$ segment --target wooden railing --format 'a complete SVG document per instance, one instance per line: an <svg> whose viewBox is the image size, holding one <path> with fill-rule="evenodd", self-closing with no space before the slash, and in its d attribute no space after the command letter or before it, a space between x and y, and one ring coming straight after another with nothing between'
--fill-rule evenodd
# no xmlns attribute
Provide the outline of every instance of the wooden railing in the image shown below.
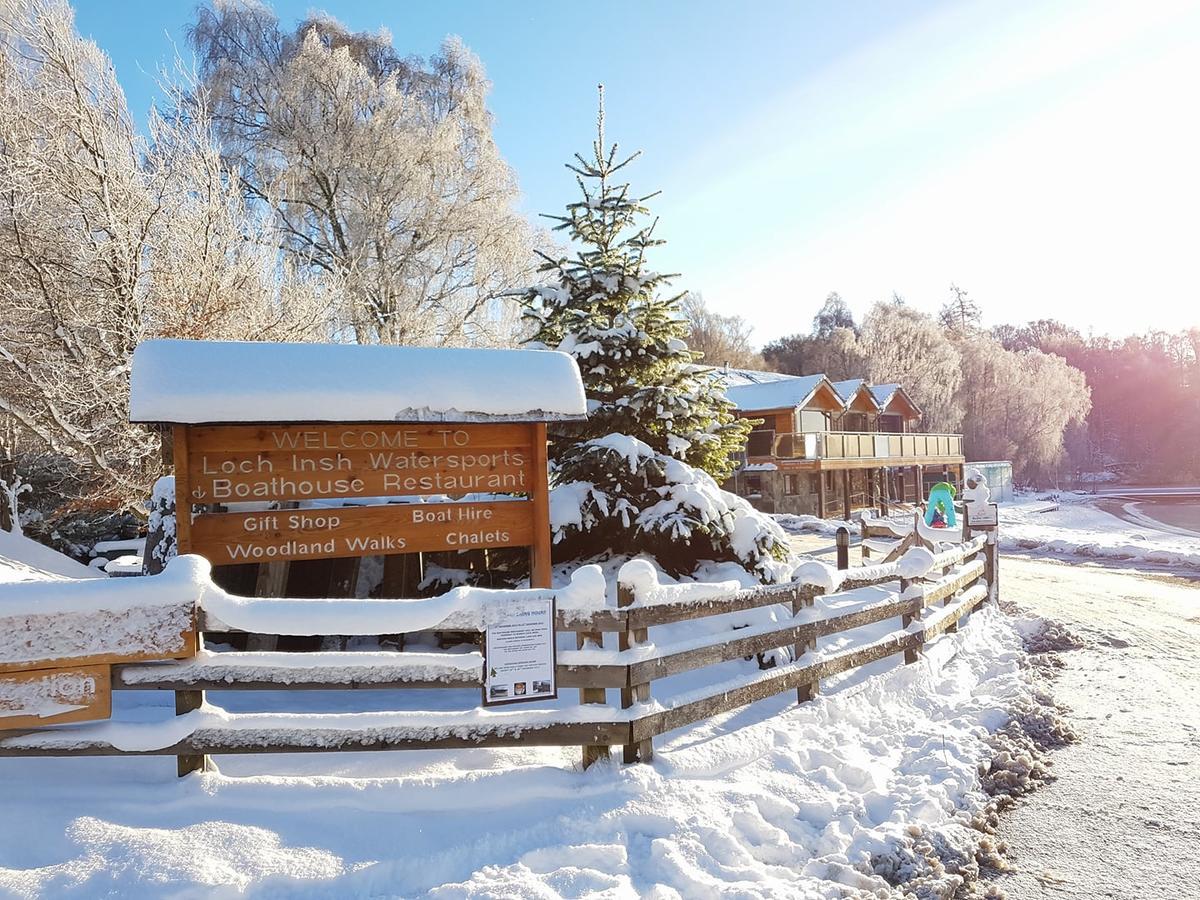
<svg viewBox="0 0 1200 900"><path fill-rule="evenodd" d="M790 459L883 459L942 458L963 456L963 437L958 434L918 433L834 432L810 432L790 434L756 430L749 435L746 453L748 457L770 457Z"/></svg>
<svg viewBox="0 0 1200 900"><path fill-rule="evenodd" d="M902 561L839 571L815 562L798 570L804 580L744 590L725 585L664 585L627 566L619 576L617 607L559 609L557 629L576 633L578 649L559 651L557 685L580 690L580 704L558 708L317 714L277 713L227 713L204 705L204 691L479 689L483 675L480 653L388 651L315 653L204 651L190 660L119 664L112 667L112 689L174 691L176 713L192 719L165 723L170 740L115 734L107 722L0 733L0 756L163 755L178 757L180 775L205 768L209 754L351 751L547 745L581 745L585 765L609 754L611 746L623 745L625 762L650 760L655 736L785 691L796 690L799 702L813 698L822 680L899 653L912 663L927 642L958 627L959 620L997 594L995 532L978 535L936 556L924 577L905 581L898 572L914 573ZM382 631L381 608L355 604L410 604L423 601L316 601L231 598L214 588L199 597L198 626L211 632L231 632L230 608L260 625L271 604L344 603L344 630L358 635L373 632L354 624L360 610ZM654 681L783 647L793 648L790 661L771 669L716 677L702 690L650 704ZM701 637L678 637L659 630L670 624L782 605L790 617ZM819 638L894 619L897 625L883 635L828 653L818 650ZM469 610L456 612L434 627L480 633L483 619ZM279 627L279 634L307 633L311 629ZM619 692L619 705L610 704L609 690ZM218 615L205 600L220 598ZM124 723L121 728L135 732L143 726Z"/></svg>

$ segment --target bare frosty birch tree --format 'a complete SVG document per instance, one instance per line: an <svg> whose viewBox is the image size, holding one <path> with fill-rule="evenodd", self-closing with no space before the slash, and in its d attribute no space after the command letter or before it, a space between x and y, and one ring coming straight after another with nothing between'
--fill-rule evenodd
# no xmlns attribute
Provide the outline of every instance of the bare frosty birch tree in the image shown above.
<svg viewBox="0 0 1200 900"><path fill-rule="evenodd" d="M0 414L10 441L48 452L78 474L73 483L83 499L121 508L143 498L160 465L156 436L127 422L129 362L134 347L146 336L196 336L265 339L301 339L327 333L321 285L296 279L280 266L274 239L265 241L207 135L202 109L187 122L152 116L150 140L138 135L107 56L75 33L71 8L58 0L0 4Z"/></svg>
<svg viewBox="0 0 1200 900"><path fill-rule="evenodd" d="M935 320L927 315L900 302L876 303L864 319L858 346L867 366L866 377L873 383L900 382L922 409L924 427L933 431L954 432L962 425L963 413L959 392L962 380L960 351Z"/></svg>
<svg viewBox="0 0 1200 900"><path fill-rule="evenodd" d="M388 34L353 34L328 17L310 17L293 32L285 31L269 8L244 0L225 0L200 7L190 35L225 158L239 169L247 196L275 212L293 262L338 278L345 302L342 312L353 338L360 342L486 344L509 341L516 326L513 304L502 295L533 280L533 230L514 210L518 194L513 176L494 144L485 99L489 87L479 61L454 38L428 64L398 56Z"/></svg>

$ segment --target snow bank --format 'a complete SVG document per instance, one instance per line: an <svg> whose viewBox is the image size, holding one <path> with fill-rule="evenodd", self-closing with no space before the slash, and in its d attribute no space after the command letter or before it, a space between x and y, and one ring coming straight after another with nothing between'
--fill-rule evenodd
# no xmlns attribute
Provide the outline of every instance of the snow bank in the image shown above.
<svg viewBox="0 0 1200 900"><path fill-rule="evenodd" d="M852 521L829 519L824 519L810 515L774 514L770 517L786 532L797 534L804 533L814 533L834 537L839 527L844 527L853 534L859 531L859 525Z"/></svg>
<svg viewBox="0 0 1200 900"><path fill-rule="evenodd" d="M1057 508L1047 509L1045 502L1027 496L1000 507L999 542L1003 551L1032 551L1061 555L1200 570L1200 537L1156 522L1117 501L1108 501L1112 508L1128 516L1124 519L1094 505L1091 495L1059 495Z"/></svg>
<svg viewBox="0 0 1200 900"><path fill-rule="evenodd" d="M104 578L103 574L25 536L0 529L0 584L67 578L91 579Z"/></svg>
<svg viewBox="0 0 1200 900"><path fill-rule="evenodd" d="M137 346L133 358L130 390L131 421L188 423L235 422L473 421L490 419L531 420L582 416L586 411L583 388L575 360L567 354L552 351L433 348L368 345L151 340Z"/></svg>
<svg viewBox="0 0 1200 900"><path fill-rule="evenodd" d="M988 738L1032 692L1024 676L1019 638L995 610L984 609L962 631L931 644L919 663L853 682L830 682L815 701L796 706L791 692L657 739L653 766L567 768L561 748L516 747L506 750L218 758L223 772L176 782L173 760L5 760L0 769L0 795L6 799L0 889L24 896L111 894L116 885L123 896L200 895L223 889L255 896L654 897L722 896L831 898L895 895L887 860L904 858L916 831L955 845L987 802L977 770L995 755ZM168 694L158 708L138 708L141 716L163 715L163 721L104 724L108 736L128 747L153 747L214 726L237 729L247 740L299 726L323 742L348 727L399 734L413 724L400 712L317 716L222 713L209 707L175 719ZM421 717L439 729L472 729L481 721L502 722L508 711ZM739 683L754 676L750 662L721 676ZM38 734L37 740L64 740L71 728ZM561 721L565 713L546 709L539 721ZM525 728L536 709L515 714Z"/></svg>

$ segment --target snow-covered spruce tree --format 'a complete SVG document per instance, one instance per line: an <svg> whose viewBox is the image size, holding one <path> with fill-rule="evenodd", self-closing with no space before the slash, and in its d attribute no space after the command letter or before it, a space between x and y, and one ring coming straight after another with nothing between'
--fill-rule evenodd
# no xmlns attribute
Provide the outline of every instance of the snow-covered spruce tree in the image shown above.
<svg viewBox="0 0 1200 900"><path fill-rule="evenodd" d="M605 147L602 91L597 137L590 159L580 155L568 167L576 174L583 198L568 205L564 216L552 216L577 249L573 256L542 258L552 283L527 291L527 315L534 327L532 344L569 353L578 361L589 403L588 421L555 433L551 451L555 480L551 510L558 553L566 558L581 558L604 552L620 554L652 553L667 570L690 574L698 560L735 560L762 578L770 578L774 561L786 555L786 538L772 521L716 484L732 472L731 455L742 448L750 424L736 418L715 372L698 366L686 343L687 325L680 305L684 294L663 297L659 292L671 279L647 268L646 252L659 244L645 203L652 195L637 197L613 177L640 154L617 161L617 146Z"/></svg>

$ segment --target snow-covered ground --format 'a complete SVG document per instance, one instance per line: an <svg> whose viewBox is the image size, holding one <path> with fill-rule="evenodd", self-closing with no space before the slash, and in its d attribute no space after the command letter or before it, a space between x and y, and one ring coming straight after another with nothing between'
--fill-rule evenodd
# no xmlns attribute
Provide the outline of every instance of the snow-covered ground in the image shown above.
<svg viewBox="0 0 1200 900"><path fill-rule="evenodd" d="M1002 550L1034 552L1064 556L1084 557L1160 566L1175 566L1200 571L1200 534L1151 519L1136 504L1069 493L1050 499L1021 494L1016 502L1000 505L1000 537Z"/></svg>
<svg viewBox="0 0 1200 900"><path fill-rule="evenodd" d="M66 578L91 578L104 577L102 573L79 563L45 546L22 535L0 529L0 584L43 580L57 577Z"/></svg>
<svg viewBox="0 0 1200 900"><path fill-rule="evenodd" d="M784 694L660 738L652 766L603 764L579 771L578 748L218 757L219 772L176 780L173 758L0 759L0 892L13 896L206 896L216 889L255 896L620 897L782 897L892 896L891 882L955 881L937 868L936 857L970 866L981 834L970 823L986 806L977 768L996 754L988 739L1016 706L1033 702L1019 637L1007 617L988 608L933 644L916 666L885 661L829 681L816 701L798 706ZM264 709L313 712L474 705L477 691L210 693L210 702L236 712ZM150 722L172 716L172 695L123 691L115 696L117 720ZM697 675L711 682L724 670L751 673L756 663L738 661ZM687 690L688 684L667 679L654 690Z"/></svg>
<svg viewBox="0 0 1200 900"><path fill-rule="evenodd" d="M887 881L870 873L872 856L889 857L927 830L944 836L951 846L969 846L968 819L984 805L975 767L991 754L985 739L1026 691L1017 636L1001 614L987 609L957 635L935 643L922 663L872 677L858 675L801 707L784 695L662 739L653 766L602 765L578 772L575 749L231 757L218 760L223 772L176 781L171 759L1 760L0 781L6 814L0 818L0 887L15 896L154 896L221 886L261 896L698 896L728 892L741 897L845 897L848 887L889 896ZM322 707L347 703L347 695L321 695ZM259 703L287 702L282 695L259 695ZM247 700L213 694L214 703ZM389 696L372 694L372 703L388 704Z"/></svg>

